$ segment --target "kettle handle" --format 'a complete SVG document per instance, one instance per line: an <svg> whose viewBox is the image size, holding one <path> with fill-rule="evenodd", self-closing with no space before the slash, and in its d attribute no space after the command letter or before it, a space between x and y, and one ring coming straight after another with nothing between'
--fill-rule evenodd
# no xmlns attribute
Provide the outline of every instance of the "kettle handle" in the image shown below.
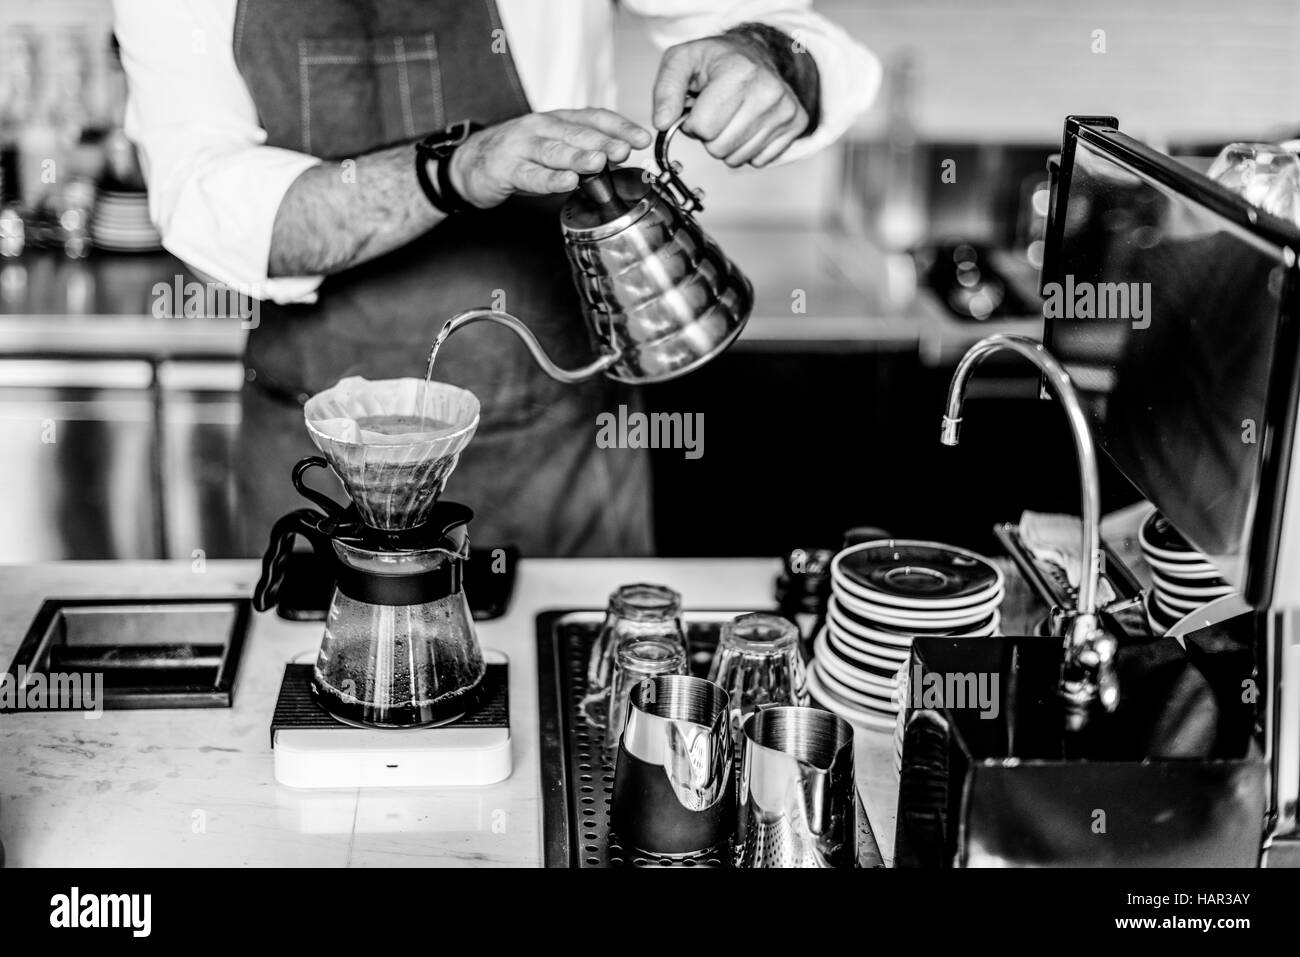
<svg viewBox="0 0 1300 957"><path fill-rule="evenodd" d="M657 135L655 146L655 159L661 171L657 180L660 184L671 187L681 208L688 213L703 211L703 190L691 190L680 177L681 164L670 160L668 156L669 144L689 116L689 107L674 123Z"/></svg>

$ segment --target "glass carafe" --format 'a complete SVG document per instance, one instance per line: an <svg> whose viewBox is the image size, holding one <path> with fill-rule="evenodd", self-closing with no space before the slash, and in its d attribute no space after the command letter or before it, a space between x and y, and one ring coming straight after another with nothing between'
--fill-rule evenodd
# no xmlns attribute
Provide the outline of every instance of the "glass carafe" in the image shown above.
<svg viewBox="0 0 1300 957"><path fill-rule="evenodd" d="M314 686L322 704L339 719L363 726L397 728L435 725L455 719L471 707L486 669L473 627L470 611L459 582L461 557L439 548L401 551L374 551L336 540L331 543L341 563L340 586L335 589L327 617L325 633L314 671ZM391 585L392 596L381 596L392 604L358 599L361 589L348 587L348 571L365 577L367 593ZM419 600L423 583L432 583L427 592L440 597ZM437 581L444 576L451 576L452 588Z"/></svg>

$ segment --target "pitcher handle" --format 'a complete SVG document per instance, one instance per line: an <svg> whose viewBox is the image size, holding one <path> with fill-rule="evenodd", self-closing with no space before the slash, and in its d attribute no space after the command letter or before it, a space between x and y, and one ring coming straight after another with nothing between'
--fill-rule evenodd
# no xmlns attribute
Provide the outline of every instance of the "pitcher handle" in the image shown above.
<svg viewBox="0 0 1300 957"><path fill-rule="evenodd" d="M661 171L657 181L666 187L671 186L673 193L684 212L691 213L703 211L703 191L690 189L680 176L681 164L670 160L668 156L669 144L688 117L690 111L688 107L677 120L666 129L660 132L656 138L655 151L656 161Z"/></svg>

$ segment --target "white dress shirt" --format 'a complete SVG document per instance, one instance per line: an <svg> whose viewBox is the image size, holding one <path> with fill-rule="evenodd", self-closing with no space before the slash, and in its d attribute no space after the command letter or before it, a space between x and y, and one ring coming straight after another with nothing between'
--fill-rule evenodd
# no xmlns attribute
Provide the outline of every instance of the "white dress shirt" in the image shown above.
<svg viewBox="0 0 1300 957"><path fill-rule="evenodd" d="M272 229L281 200L295 179L320 159L304 153L268 146L252 99L233 57L233 31L238 0L114 0L115 28L129 85L125 131L137 146L148 183L150 212L167 249L195 270L261 298L282 302L312 302L323 276L267 278ZM874 97L882 72L875 57L838 27L811 11L811 0L624 0L626 7L646 18L654 42L663 47L718 33L740 22L763 21L792 35L814 56L820 75L822 121L814 134L796 141L782 159L794 159L820 149L842 134ZM608 0L497 0L499 12L524 90L534 111L614 105L613 4Z"/></svg>

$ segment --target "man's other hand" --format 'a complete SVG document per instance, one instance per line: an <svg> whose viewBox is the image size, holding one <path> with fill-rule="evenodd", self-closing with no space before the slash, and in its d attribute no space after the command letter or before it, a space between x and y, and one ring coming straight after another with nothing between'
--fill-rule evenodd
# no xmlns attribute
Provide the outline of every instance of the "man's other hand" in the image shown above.
<svg viewBox="0 0 1300 957"><path fill-rule="evenodd" d="M738 38L720 36L679 44L666 50L655 81L653 123L658 130L666 129L682 114L688 94L696 95L690 115L681 129L703 142L709 153L734 168L746 163L761 168L779 157L808 126L810 118L792 90L757 46Z"/></svg>
<svg viewBox="0 0 1300 957"><path fill-rule="evenodd" d="M580 174L596 173L607 165L625 162L633 149L647 147L651 141L650 132L611 110L588 108L528 114L476 132L453 153L450 174L453 185L466 201L481 209L498 205L514 193L546 194L567 192L576 188Z"/></svg>

